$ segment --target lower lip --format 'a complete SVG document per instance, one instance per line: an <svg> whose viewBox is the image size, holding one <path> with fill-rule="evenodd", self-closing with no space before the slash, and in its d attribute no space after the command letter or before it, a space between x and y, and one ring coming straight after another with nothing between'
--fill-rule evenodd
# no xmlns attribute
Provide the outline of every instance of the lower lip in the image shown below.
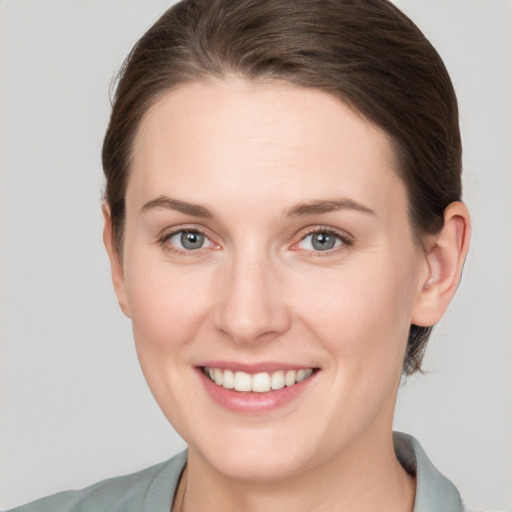
<svg viewBox="0 0 512 512"><path fill-rule="evenodd" d="M318 372L314 371L312 375L306 379L289 387L284 388L263 393L253 392L239 392L232 389L227 389L214 383L210 378L206 376L201 368L196 368L197 372L206 390L210 396L216 403L233 412L247 414L256 414L267 413L282 407L290 402L307 388L311 384Z"/></svg>

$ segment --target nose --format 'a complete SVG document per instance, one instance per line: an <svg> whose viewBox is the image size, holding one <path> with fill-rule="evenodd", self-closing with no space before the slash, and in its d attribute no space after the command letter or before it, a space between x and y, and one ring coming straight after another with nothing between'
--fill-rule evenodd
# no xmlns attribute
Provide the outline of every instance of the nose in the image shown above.
<svg viewBox="0 0 512 512"><path fill-rule="evenodd" d="M282 283L277 266L263 257L253 254L249 255L245 254L233 259L226 267L219 287L220 299L215 314L215 320L216 328L239 344L249 344L272 340L287 331L290 326L291 316L286 304Z"/></svg>

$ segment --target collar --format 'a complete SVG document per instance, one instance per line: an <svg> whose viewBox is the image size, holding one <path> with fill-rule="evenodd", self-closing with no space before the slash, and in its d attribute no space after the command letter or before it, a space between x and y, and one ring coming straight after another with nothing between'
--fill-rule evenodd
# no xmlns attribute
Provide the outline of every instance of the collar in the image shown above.
<svg viewBox="0 0 512 512"><path fill-rule="evenodd" d="M406 471L416 476L416 493L413 512L464 512L460 495L453 483L441 474L433 465L417 440L413 436L398 432L393 432L393 439L394 447L397 458Z"/></svg>

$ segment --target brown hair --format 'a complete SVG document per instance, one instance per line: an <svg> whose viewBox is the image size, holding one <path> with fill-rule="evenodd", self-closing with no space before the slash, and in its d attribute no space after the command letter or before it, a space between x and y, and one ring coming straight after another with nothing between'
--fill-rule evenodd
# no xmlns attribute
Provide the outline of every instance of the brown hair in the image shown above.
<svg viewBox="0 0 512 512"><path fill-rule="evenodd" d="M448 204L461 199L461 148L456 97L448 74L439 55L414 23L387 0L183 0L164 13L136 44L122 67L103 148L103 166L106 178L106 199L110 207L116 246L121 253L125 210L124 199L128 180L133 142L143 115L163 94L179 84L234 74L248 80L284 80L295 85L320 89L336 96L386 132L391 140L398 163L397 171L405 183L408 193L411 225L419 243L429 234L436 234L443 225L443 213ZM419 369L431 328L412 325L404 365L404 374L412 374Z"/></svg>

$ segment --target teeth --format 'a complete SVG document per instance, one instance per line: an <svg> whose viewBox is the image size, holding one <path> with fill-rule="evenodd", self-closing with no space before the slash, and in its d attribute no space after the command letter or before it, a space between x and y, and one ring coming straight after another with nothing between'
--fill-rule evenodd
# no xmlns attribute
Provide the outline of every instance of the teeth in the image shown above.
<svg viewBox="0 0 512 512"><path fill-rule="evenodd" d="M237 391L251 391L252 384L251 383L251 377L249 374L242 372L236 372L234 380L234 389Z"/></svg>
<svg viewBox="0 0 512 512"><path fill-rule="evenodd" d="M261 393L270 391L271 387L271 378L269 373L263 372L252 376L252 382L251 387L252 391Z"/></svg>
<svg viewBox="0 0 512 512"><path fill-rule="evenodd" d="M222 386L226 388L227 389L234 389L235 385L235 377L232 371L228 370L225 370L223 374L223 379Z"/></svg>
<svg viewBox="0 0 512 512"><path fill-rule="evenodd" d="M288 370L286 373L284 381L286 386L292 386L296 381L296 371L294 370Z"/></svg>
<svg viewBox="0 0 512 512"><path fill-rule="evenodd" d="M311 376L313 372L313 368L294 370L279 370L271 373L267 372L262 372L255 374L250 374L239 371L233 373L232 371L206 367L202 370L216 384L227 389L233 389L240 392L251 392L264 393L273 390L277 390L291 386L306 379Z"/></svg>
<svg viewBox="0 0 512 512"><path fill-rule="evenodd" d="M271 381L271 388L274 390L282 389L285 385L285 381L284 372L282 371L277 371L272 374Z"/></svg>

